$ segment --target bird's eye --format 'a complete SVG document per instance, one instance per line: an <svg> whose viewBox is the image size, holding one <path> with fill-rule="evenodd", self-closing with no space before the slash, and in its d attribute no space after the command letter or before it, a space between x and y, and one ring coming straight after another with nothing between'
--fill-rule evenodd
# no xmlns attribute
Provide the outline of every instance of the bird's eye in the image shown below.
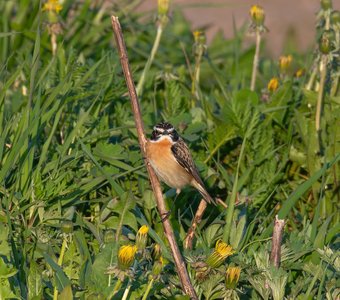
<svg viewBox="0 0 340 300"><path fill-rule="evenodd" d="M153 131L151 136L151 140L157 140L159 136L159 133L157 131Z"/></svg>

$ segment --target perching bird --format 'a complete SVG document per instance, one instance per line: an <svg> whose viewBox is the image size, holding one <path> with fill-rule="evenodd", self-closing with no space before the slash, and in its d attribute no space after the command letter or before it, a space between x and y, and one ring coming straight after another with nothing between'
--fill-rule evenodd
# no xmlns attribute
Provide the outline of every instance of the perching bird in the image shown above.
<svg viewBox="0 0 340 300"><path fill-rule="evenodd" d="M155 171L159 178L169 186L176 189L176 193L179 194L180 190L186 185L190 185L197 189L202 195L206 202L215 204L215 202L208 193L199 175L188 147L184 141L178 134L174 127L170 123L162 122L154 126L150 141L149 139L147 143L146 148L146 155L149 162Z"/></svg>

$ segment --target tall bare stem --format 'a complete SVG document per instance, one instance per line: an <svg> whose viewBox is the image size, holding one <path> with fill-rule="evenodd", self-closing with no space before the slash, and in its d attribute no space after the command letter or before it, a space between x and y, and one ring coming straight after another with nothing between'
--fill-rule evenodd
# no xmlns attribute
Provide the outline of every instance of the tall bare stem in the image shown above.
<svg viewBox="0 0 340 300"><path fill-rule="evenodd" d="M163 23L160 23L157 28L157 31L153 46L149 57L146 63L141 76L138 82L136 90L137 91L137 95L141 95L142 94L145 81L146 78L152 64L154 60L156 54L158 50L161 38L163 31Z"/></svg>
<svg viewBox="0 0 340 300"><path fill-rule="evenodd" d="M116 42L120 58L121 65L123 70L130 98L136 126L140 146L143 157L146 157L145 148L147 141L145 137L143 123L140 110L139 103L129 63L125 44L118 17L112 16L111 19ZM168 240L171 251L182 286L183 291L192 299L198 299L195 291L190 281L189 275L187 271L185 263L177 245L174 233L169 219L165 218L163 221L163 225L164 233ZM162 192L159 181L151 166L146 161L146 166L151 184L155 197L158 210L160 216L164 216L167 212Z"/></svg>
<svg viewBox="0 0 340 300"><path fill-rule="evenodd" d="M260 48L261 40L261 33L257 28L256 33L256 46L255 53L253 61L253 67L252 72L251 85L250 89L253 91L255 90L255 86L256 82L257 72L259 61Z"/></svg>

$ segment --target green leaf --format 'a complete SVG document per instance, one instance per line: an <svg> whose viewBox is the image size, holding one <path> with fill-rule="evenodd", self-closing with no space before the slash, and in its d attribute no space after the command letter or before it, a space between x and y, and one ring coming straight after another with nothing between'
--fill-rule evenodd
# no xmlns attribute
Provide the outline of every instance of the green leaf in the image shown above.
<svg viewBox="0 0 340 300"><path fill-rule="evenodd" d="M42 295L43 288L42 281L42 273L37 263L33 260L30 262L30 266L28 278L28 286L27 284L28 291L28 295L29 299L33 299L35 297L41 299Z"/></svg>
<svg viewBox="0 0 340 300"><path fill-rule="evenodd" d="M302 196L302 195L306 193L319 178L325 174L325 172L340 160L340 154L338 154L331 162L327 163L325 163L323 167L319 171L314 174L306 181L297 188L284 202L281 208L278 213L279 220L280 219L284 219L289 213L296 203Z"/></svg>
<svg viewBox="0 0 340 300"><path fill-rule="evenodd" d="M55 273L55 277L58 291L62 291L66 286L71 285L71 282L62 269L47 253L43 253L43 255L47 263L48 263Z"/></svg>
<svg viewBox="0 0 340 300"><path fill-rule="evenodd" d="M58 296L58 299L62 300L66 299L64 300L71 300L73 299L73 295L71 285L67 285L69 286L66 286Z"/></svg>

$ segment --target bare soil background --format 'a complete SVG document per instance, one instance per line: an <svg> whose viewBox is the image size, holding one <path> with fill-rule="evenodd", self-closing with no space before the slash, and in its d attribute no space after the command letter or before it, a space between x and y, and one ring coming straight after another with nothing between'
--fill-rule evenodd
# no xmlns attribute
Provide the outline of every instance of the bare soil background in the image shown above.
<svg viewBox="0 0 340 300"><path fill-rule="evenodd" d="M305 51L312 46L315 39L315 34L316 14L320 7L320 1L314 0L260 0L256 1L244 0L216 0L212 1L202 0L173 0L172 5L172 9L176 9L180 8L187 19L191 22L193 30L201 28L205 26L210 26L206 31L209 42L217 32L221 29L227 38L233 36L233 17L238 29L249 20L249 9L254 4L259 4L265 9L266 17L266 22L269 32L265 34L266 48L271 55L275 57L287 52L288 35L291 43L300 51ZM144 0L138 8L139 11L149 11L157 8L157 0ZM333 1L333 8L340 10L340 1Z"/></svg>

